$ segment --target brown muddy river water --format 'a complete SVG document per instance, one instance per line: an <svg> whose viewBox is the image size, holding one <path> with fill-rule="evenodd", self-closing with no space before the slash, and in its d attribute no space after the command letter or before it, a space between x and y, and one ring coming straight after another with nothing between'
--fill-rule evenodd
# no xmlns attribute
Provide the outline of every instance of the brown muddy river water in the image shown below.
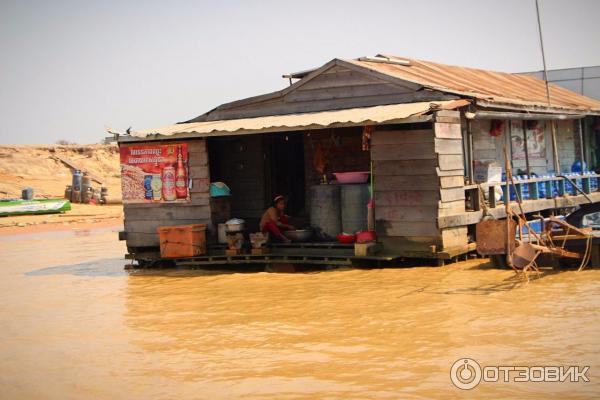
<svg viewBox="0 0 600 400"><path fill-rule="evenodd" d="M600 398L600 270L554 273L528 283L515 280L511 271L491 269L478 260L435 268L343 270L291 274L214 272L169 270L130 274L123 270L124 245L116 240L117 228L92 231L27 234L0 237L0 399L388 399L411 398ZM483 366L589 366L588 383L514 382L482 382L472 390L458 390L450 381L450 369L455 360L468 356Z"/></svg>

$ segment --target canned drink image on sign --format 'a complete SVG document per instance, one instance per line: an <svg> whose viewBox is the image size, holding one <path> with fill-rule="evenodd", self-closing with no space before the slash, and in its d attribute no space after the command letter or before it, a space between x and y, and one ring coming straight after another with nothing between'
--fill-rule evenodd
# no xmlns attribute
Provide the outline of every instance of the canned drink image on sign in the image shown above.
<svg viewBox="0 0 600 400"><path fill-rule="evenodd" d="M152 181L151 183L153 195L153 200L158 201L162 200L162 183L161 174L153 174L152 177Z"/></svg>
<svg viewBox="0 0 600 400"><path fill-rule="evenodd" d="M171 166L167 166L162 171L162 185L163 199L166 201L172 201L176 200L175 183L175 168Z"/></svg>
<svg viewBox="0 0 600 400"><path fill-rule="evenodd" d="M144 194L145 199L150 200L153 198L152 179L152 175L145 175L144 180L144 186L145 196Z"/></svg>

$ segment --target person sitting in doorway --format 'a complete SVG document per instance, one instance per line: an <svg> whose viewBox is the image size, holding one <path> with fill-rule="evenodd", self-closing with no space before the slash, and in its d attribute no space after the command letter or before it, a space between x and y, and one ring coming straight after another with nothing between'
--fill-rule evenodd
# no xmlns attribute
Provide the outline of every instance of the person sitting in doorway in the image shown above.
<svg viewBox="0 0 600 400"><path fill-rule="evenodd" d="M293 230L296 228L289 224L289 217L285 214L286 200L285 196L281 195L277 195L273 200L272 204L264 213L260 221L260 230L264 233L269 233L269 234L285 243L289 243L291 240L283 235L282 230Z"/></svg>

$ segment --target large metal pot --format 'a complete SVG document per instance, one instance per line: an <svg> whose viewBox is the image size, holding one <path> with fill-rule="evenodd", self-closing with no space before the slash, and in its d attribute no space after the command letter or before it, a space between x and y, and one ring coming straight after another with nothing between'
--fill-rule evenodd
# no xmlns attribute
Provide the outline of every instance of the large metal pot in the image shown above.
<svg viewBox="0 0 600 400"><path fill-rule="evenodd" d="M284 231L283 234L289 239L295 242L303 242L308 241L311 237L313 233L311 229L300 229L298 230L292 230Z"/></svg>
<svg viewBox="0 0 600 400"><path fill-rule="evenodd" d="M245 226L245 221L242 219L234 218L229 220L225 222L226 228L227 232L239 232L244 230Z"/></svg>

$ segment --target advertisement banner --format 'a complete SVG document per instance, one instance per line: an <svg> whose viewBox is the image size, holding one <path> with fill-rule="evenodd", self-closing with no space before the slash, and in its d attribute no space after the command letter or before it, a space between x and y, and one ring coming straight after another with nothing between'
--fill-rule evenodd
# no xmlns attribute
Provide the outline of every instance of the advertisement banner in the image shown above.
<svg viewBox="0 0 600 400"><path fill-rule="evenodd" d="M512 129L511 146L512 160L525 160L525 140L523 132L523 123L525 123L525 128L527 143L527 155L530 160L542 160L546 158L546 144L544 126L536 121L513 121Z"/></svg>
<svg viewBox="0 0 600 400"><path fill-rule="evenodd" d="M123 203L148 203L157 202L161 203L184 202L190 202L188 179L188 151L186 143L171 143L167 144L121 144L120 149L120 156Z"/></svg>

